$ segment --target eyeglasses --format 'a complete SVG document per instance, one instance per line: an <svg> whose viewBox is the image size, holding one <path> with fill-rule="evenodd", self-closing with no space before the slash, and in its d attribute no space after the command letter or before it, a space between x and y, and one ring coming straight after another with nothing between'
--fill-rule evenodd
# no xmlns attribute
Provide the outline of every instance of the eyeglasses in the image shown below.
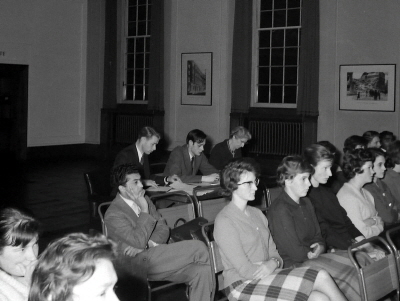
<svg viewBox="0 0 400 301"><path fill-rule="evenodd" d="M260 181L259 178L257 178L253 181L248 181L241 183L237 183L237 185L240 185L247 184L249 187L253 182L255 186L258 186Z"/></svg>

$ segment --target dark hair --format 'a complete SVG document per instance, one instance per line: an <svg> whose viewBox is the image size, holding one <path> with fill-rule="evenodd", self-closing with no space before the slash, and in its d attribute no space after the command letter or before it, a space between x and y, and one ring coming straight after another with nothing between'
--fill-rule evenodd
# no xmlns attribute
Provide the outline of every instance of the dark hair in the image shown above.
<svg viewBox="0 0 400 301"><path fill-rule="evenodd" d="M334 159L334 155L326 148L323 146L319 144L313 144L309 146L304 150L304 157L307 162L311 165L312 169L312 175L315 171L314 167L315 168L318 164L320 161L325 160L330 161L333 163Z"/></svg>
<svg viewBox="0 0 400 301"><path fill-rule="evenodd" d="M277 182L281 187L285 186L285 180L289 179L293 179L297 174L304 173L311 173L312 169L308 162L306 161L301 157L297 155L293 155L295 156L288 156L284 158L283 159L277 169Z"/></svg>
<svg viewBox="0 0 400 301"><path fill-rule="evenodd" d="M397 163L397 165L400 164L400 141L398 140L396 140L389 145L389 149L387 151L387 156L386 167L393 168Z"/></svg>
<svg viewBox="0 0 400 301"><path fill-rule="evenodd" d="M259 174L259 166L254 159L248 158L241 158L227 164L221 172L221 179L220 184L222 188L222 195L228 198L231 198L232 194L238 187L237 183L240 181L240 176L245 172L250 172L254 173L257 178Z"/></svg>
<svg viewBox="0 0 400 301"><path fill-rule="evenodd" d="M28 301L67 301L71 300L72 290L76 285L85 281L92 276L96 268L96 263L99 259L114 260L116 256L116 247L114 243L101 234L95 236L91 236L81 233L73 233L52 242L41 255L35 268L32 277L32 281Z"/></svg>
<svg viewBox="0 0 400 301"><path fill-rule="evenodd" d="M146 126L142 128L141 129L138 134L138 140L144 137L148 139L149 139L154 136L156 136L159 140L161 137L161 136L154 128L147 126Z"/></svg>
<svg viewBox="0 0 400 301"><path fill-rule="evenodd" d="M374 137L378 137L379 139L379 133L376 131L366 131L363 135L362 137L366 139L367 140L367 144L368 144L372 141Z"/></svg>
<svg viewBox="0 0 400 301"><path fill-rule="evenodd" d="M367 149L371 154L372 158L372 162L375 162L376 158L380 156L384 156L382 157L386 158L386 153L380 149L378 148L369 148Z"/></svg>
<svg viewBox="0 0 400 301"><path fill-rule="evenodd" d="M5 246L19 246L24 247L30 243L34 238L38 237L39 233L40 224L36 219L29 215L17 209L13 208L5 208L0 211L0 254Z"/></svg>
<svg viewBox="0 0 400 301"><path fill-rule="evenodd" d="M229 137L231 138L234 136L236 136L236 138L244 138L248 140L250 140L252 137L251 132L250 134L249 130L242 126L238 126L233 129L232 130Z"/></svg>
<svg viewBox="0 0 400 301"><path fill-rule="evenodd" d="M363 146L365 149L367 146L368 142L364 137L356 135L352 135L345 140L344 145L343 151L344 153L353 151L358 146Z"/></svg>
<svg viewBox="0 0 400 301"><path fill-rule="evenodd" d="M381 140L386 136L391 136L393 142L395 139L395 134L394 136L393 132L387 131L382 131L379 135L380 140Z"/></svg>
<svg viewBox="0 0 400 301"><path fill-rule="evenodd" d="M365 163L369 161L373 162L373 158L371 152L367 149L355 149L355 150L348 152L344 155L343 163L343 167L342 169L344 174L347 179L351 179L355 177L357 173L358 174L362 174L363 172L362 167Z"/></svg>
<svg viewBox="0 0 400 301"><path fill-rule="evenodd" d="M117 187L121 185L123 185L123 186L127 183L127 179L126 176L130 174L140 174L138 167L134 164L123 164L113 168L111 174L111 183L113 187Z"/></svg>
<svg viewBox="0 0 400 301"><path fill-rule="evenodd" d="M195 130L190 131L187 136L186 140L186 144L188 144L190 140L191 141L194 143L201 143L205 141L207 136L206 135L204 132L198 129L193 129Z"/></svg>

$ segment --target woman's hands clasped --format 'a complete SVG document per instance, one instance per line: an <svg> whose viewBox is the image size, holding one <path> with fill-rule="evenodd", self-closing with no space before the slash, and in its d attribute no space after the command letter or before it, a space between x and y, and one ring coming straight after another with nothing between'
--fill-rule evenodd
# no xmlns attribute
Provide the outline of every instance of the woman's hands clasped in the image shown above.
<svg viewBox="0 0 400 301"><path fill-rule="evenodd" d="M271 274L276 270L278 266L276 261L272 259L269 260L264 262L258 263L259 265L258 269L254 272L253 277L254 275L254 279L261 279Z"/></svg>

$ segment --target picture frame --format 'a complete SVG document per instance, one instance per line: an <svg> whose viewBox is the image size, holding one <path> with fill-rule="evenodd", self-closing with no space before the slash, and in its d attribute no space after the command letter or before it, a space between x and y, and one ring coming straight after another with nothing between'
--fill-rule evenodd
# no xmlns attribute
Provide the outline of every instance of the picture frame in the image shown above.
<svg viewBox="0 0 400 301"><path fill-rule="evenodd" d="M212 106L212 59L213 55L212 52L199 52L195 53L181 53L181 104L185 105Z"/></svg>
<svg viewBox="0 0 400 301"><path fill-rule="evenodd" d="M362 111L376 111L395 112L395 88L396 66L395 64L366 64L364 65L340 65L339 90L340 88L339 99L339 110Z"/></svg>

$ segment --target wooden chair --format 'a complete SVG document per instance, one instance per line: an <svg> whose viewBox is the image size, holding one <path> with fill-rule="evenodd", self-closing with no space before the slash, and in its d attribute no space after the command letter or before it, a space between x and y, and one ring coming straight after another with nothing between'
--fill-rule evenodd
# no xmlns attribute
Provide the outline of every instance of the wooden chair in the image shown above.
<svg viewBox="0 0 400 301"><path fill-rule="evenodd" d="M392 249L387 242L383 238L375 236L352 245L348 249L349 258L356 269L359 278L360 292L362 300L378 300L392 292L396 291L398 301L399 296L399 279L398 275L395 255ZM372 243L374 242L379 242L379 245L385 247L389 254L384 258L364 267L360 266L355 257L356 248L368 243Z"/></svg>
<svg viewBox="0 0 400 301"><path fill-rule="evenodd" d="M213 281L213 286L212 290L211 301L214 301L216 294L219 291L218 280L219 275L222 282L222 276L223 266L218 246L215 241L213 236L214 224L214 220L202 226L202 233L207 244L209 252L212 272L214 274ZM227 300L227 296L224 297L217 300Z"/></svg>
<svg viewBox="0 0 400 301"><path fill-rule="evenodd" d="M112 201L114 197L110 196L112 189L110 183L110 171L106 170L97 170L90 172L84 173L84 177L87 188L88 194L88 200L90 208L90 218L98 218L98 205L102 203Z"/></svg>

